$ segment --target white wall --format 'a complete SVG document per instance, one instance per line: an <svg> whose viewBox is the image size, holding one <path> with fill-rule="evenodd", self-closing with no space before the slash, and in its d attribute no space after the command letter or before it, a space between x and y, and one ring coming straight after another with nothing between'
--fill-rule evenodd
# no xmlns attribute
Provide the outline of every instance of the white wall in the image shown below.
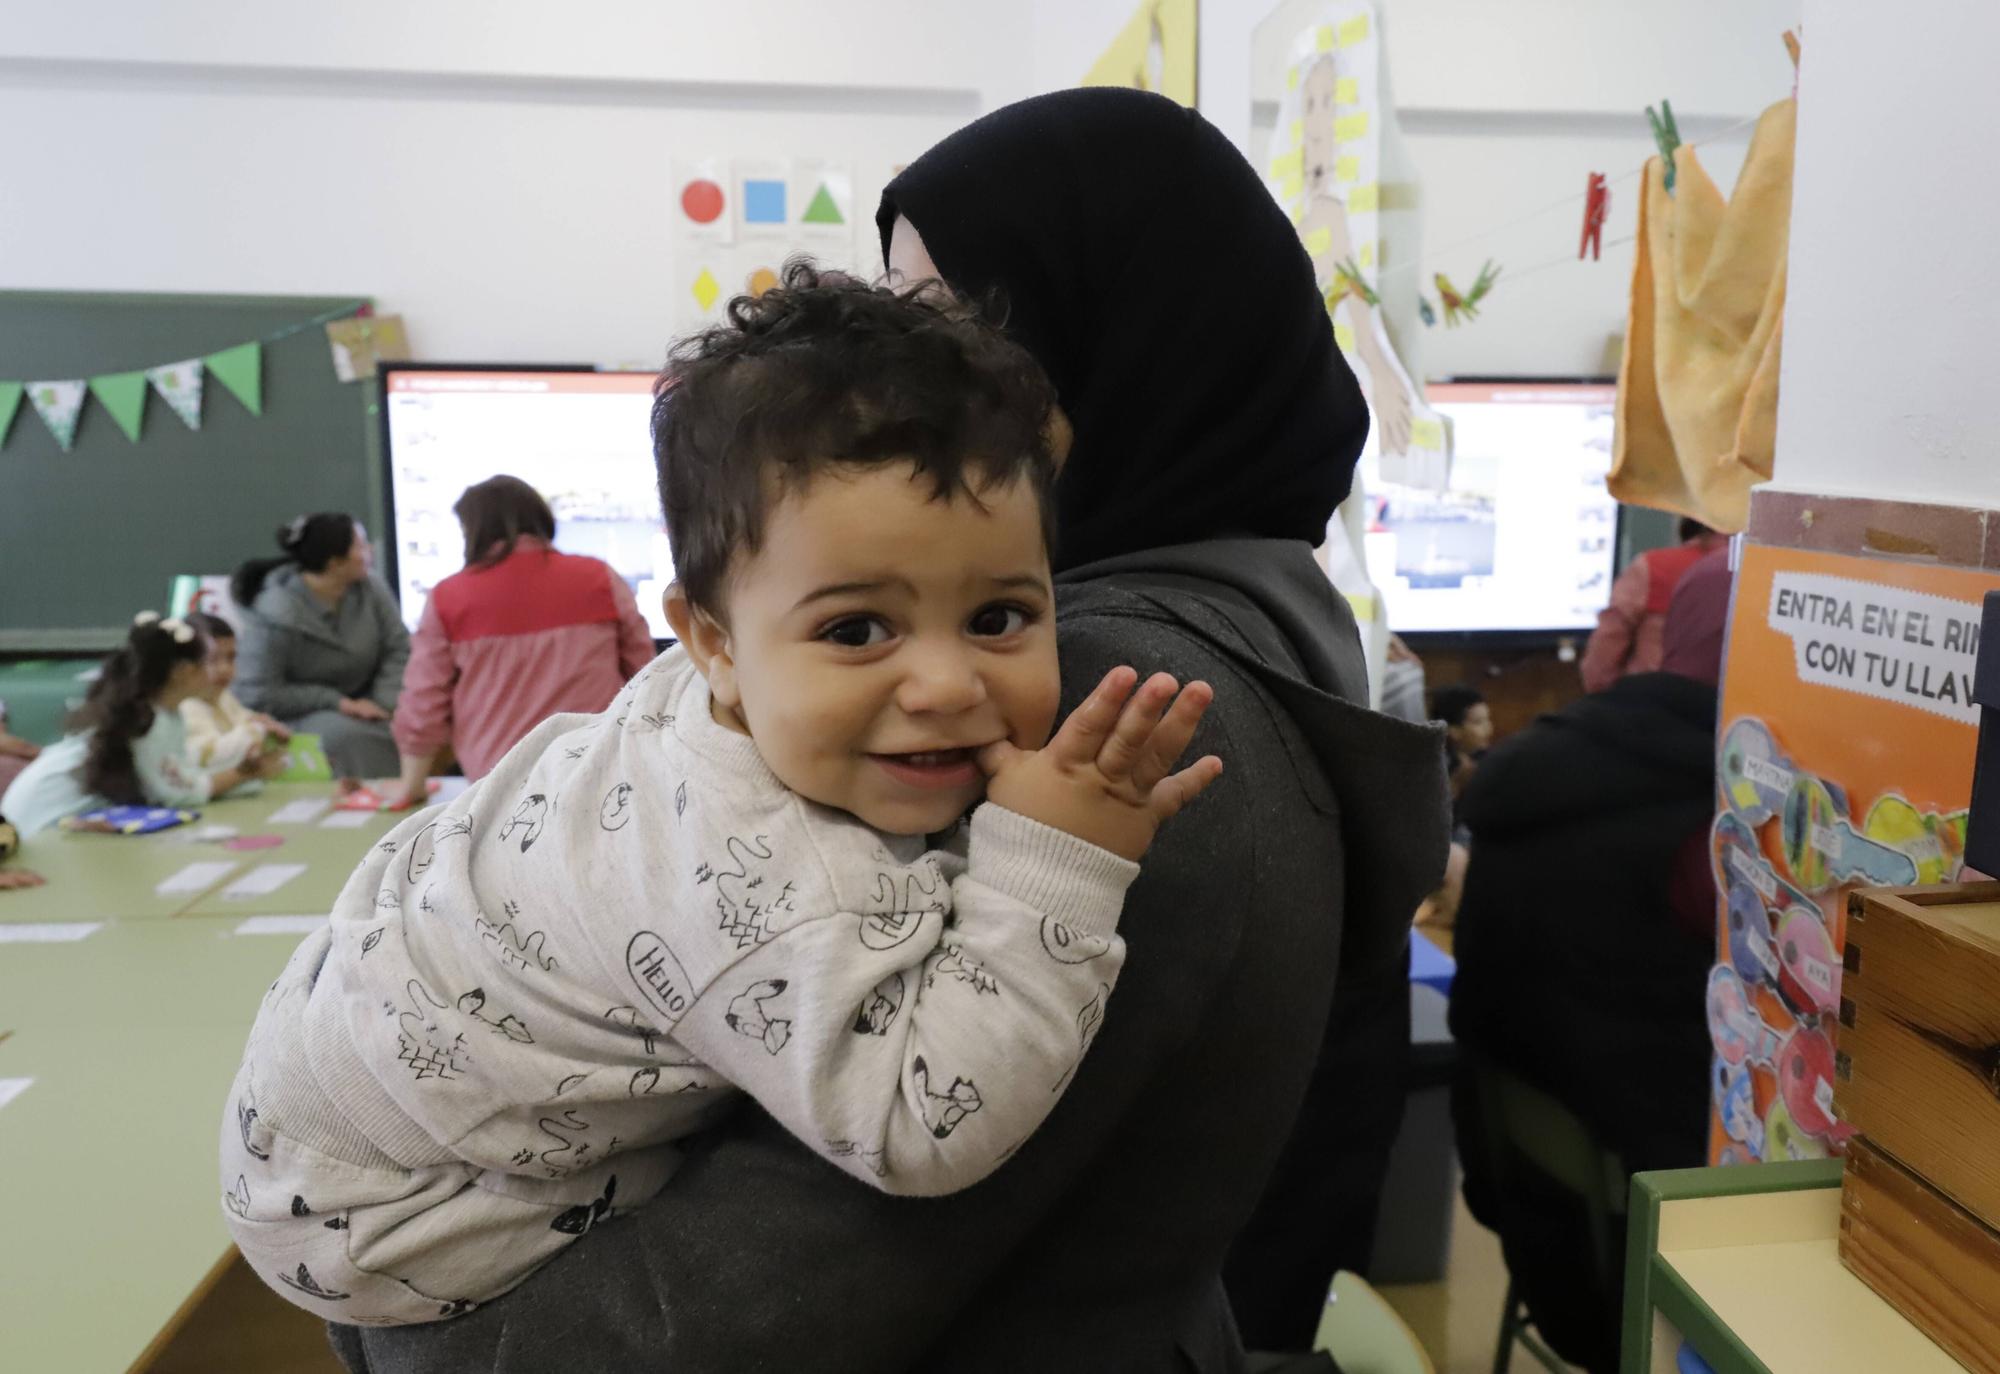
<svg viewBox="0 0 2000 1374"><path fill-rule="evenodd" d="M1847 0L1809 0L1810 43L1801 76L1801 99L1775 473L1777 485L1800 490L2000 506L2000 412L1992 403L1994 348L1987 289L1992 279L1992 225L2000 215L2000 186L1978 168L1976 151L1995 114L1990 55L2000 43L2000 8L1941 0L1908 0L1893 13Z"/></svg>
<svg viewBox="0 0 2000 1374"><path fill-rule="evenodd" d="M419 357L573 360L657 366L669 332L674 275L669 159L693 155L825 157L852 161L862 220L891 169L1022 84L1028 38L956 7L887 0L830 7L793 0L668 4L615 0L555 7L512 0L350 0L338 6L265 5L247 0L191 0L174 8L129 0L116 4L35 7L0 26L0 127L16 130L15 174L0 180L0 288L371 294L406 315ZM45 136L30 150L18 134L29 128Z"/></svg>
<svg viewBox="0 0 2000 1374"><path fill-rule="evenodd" d="M668 159L692 153L850 158L864 212L892 167L981 111L1034 91L1073 84L1130 16L1137 0L1003 0L984 6L909 0L580 0L356 0L313 6L242 0L104 0L17 8L0 29L0 126L17 132L12 175L0 179L0 288L369 293L407 316L419 356L656 364L667 335L674 273ZM1754 114L1790 85L1778 32L1795 21L1801 0L1681 0L1673 5L1575 0L1385 0L1393 81L1424 188L1427 245L1454 278L1469 278L1488 255L1510 269L1477 325L1426 332L1423 357L1429 374L1597 372L1624 317L1631 251L1525 273L1573 251L1581 205L1570 203L1495 234L1486 231L1580 192L1586 172L1634 169L1650 150L1641 107L1668 94L1691 138ZM1204 111L1251 152L1269 129L1286 37L1311 16L1316 0L1203 0L1200 84ZM1630 234L1637 200L1631 180L1616 185L1607 241ZM1726 186L1733 178L1746 136L1740 132L1702 155Z"/></svg>
<svg viewBox="0 0 2000 1374"><path fill-rule="evenodd" d="M1428 375L1587 374L1606 370L1624 326L1632 262L1630 246L1609 247L1599 262L1575 262L1582 202L1542 208L1580 195L1591 170L1619 178L1654 151L1642 109L1671 98L1684 138L1701 140L1748 119L1789 91L1793 75L1780 35L1798 23L1803 0L1676 0L1672 4L1593 0L1379 0L1407 146L1421 173L1426 253L1422 281L1441 268L1464 286L1489 256L1508 270L1477 325L1427 331L1421 345ZM1199 82L1202 111L1261 164L1278 102L1290 38L1314 21L1325 0L1202 0ZM1036 0L1031 79L1039 90L1075 81L1129 17L1137 0ZM1725 188L1733 184L1750 132L1742 127L1700 150L1704 164ZM1605 242L1630 237L1636 221L1636 177L1616 183Z"/></svg>

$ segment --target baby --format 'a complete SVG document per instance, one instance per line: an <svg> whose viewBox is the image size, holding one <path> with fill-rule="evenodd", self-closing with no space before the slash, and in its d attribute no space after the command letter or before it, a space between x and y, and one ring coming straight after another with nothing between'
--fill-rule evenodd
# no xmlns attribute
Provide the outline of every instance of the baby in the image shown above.
<svg viewBox="0 0 2000 1374"><path fill-rule="evenodd" d="M678 347L657 392L653 435L677 579L666 608L681 643L643 671L601 716L549 719L455 803L399 825L347 883L326 930L305 941L266 996L224 1114L221 1170L226 1221L247 1260L288 1299L334 1322L400 1324L448 1318L509 1290L580 1234L666 1186L684 1138L747 1094L835 1166L878 1190L924 1196L966 1187L995 1170L1049 1114L1099 1028L1125 949L1115 930L1125 890L1157 827L1220 773L1214 757L1173 772L1211 694L1115 669L1045 746L1060 692L1048 554L1056 413L1049 384L1026 354L958 308L795 269L777 291L732 305L730 322Z"/></svg>
<svg viewBox="0 0 2000 1374"><path fill-rule="evenodd" d="M220 616L193 610L186 618L208 641L206 689L182 702L179 709L186 732L189 761L205 768L230 767L264 751L271 741L289 741L292 732L269 715L248 711L229 689L235 676L238 649L234 628Z"/></svg>

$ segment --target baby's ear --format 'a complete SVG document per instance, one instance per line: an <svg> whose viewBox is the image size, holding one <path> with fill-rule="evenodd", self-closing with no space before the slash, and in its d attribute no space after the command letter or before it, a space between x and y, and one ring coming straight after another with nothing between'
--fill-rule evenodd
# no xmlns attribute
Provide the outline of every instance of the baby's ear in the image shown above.
<svg viewBox="0 0 2000 1374"><path fill-rule="evenodd" d="M730 637L726 627L707 611L691 602L681 582L674 581L663 596L663 609L675 636L686 649L693 664L707 682L712 696L719 705L733 711L740 705L740 694L737 690Z"/></svg>

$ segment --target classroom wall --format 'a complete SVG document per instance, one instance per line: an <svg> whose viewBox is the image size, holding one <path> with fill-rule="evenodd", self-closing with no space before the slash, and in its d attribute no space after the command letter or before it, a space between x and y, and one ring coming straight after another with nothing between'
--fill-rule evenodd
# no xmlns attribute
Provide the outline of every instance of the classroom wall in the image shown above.
<svg viewBox="0 0 2000 1374"><path fill-rule="evenodd" d="M1909 0L1892 12L1828 0L1808 0L1809 38L1803 70L1774 484L1804 491L2000 506L2000 414L1990 402L1994 353L1986 288L1991 278L1991 225L2000 213L2000 188L1978 168L1976 153L1992 115L1991 54L2000 43L2000 8L1938 0ZM1894 194L1872 195L1867 188L1884 176Z"/></svg>
<svg viewBox="0 0 2000 1374"><path fill-rule="evenodd" d="M885 0L831 7L797 0L734 0L728 5L609 0L555 7L512 0L357 0L338 6L271 6L240 0L193 0L172 8L128 0L88 7L35 6L0 27L0 127L45 130L32 170L0 182L0 288L369 294L407 317L418 357L577 361L657 367L669 333L675 290L668 161L676 155L813 156L851 160L864 215L893 167L1023 84L1027 34L963 7ZM858 262L868 247L865 230L845 257Z"/></svg>
<svg viewBox="0 0 2000 1374"><path fill-rule="evenodd" d="M1408 146L1422 176L1426 262L1418 269L1425 284L1440 267L1464 286L1489 256L1503 264L1502 284L1476 326L1426 331L1421 364L1428 375L1587 374L1612 370L1625 318L1632 258L1630 246L1607 247L1601 261L1579 265L1574 256L1586 174L1634 172L1653 149L1643 106L1669 97L1685 138L1713 137L1788 94L1793 76L1780 34L1799 23L1803 0L1679 0L1673 5L1545 0L1383 0L1392 82ZM1289 41L1325 8L1323 0L1201 0L1200 98L1203 112L1261 163L1275 118ZM1042 89L1076 79L1129 17L1137 0L1036 0L1031 77ZM1704 164L1725 188L1733 183L1750 131L1742 127L1701 149ZM1634 232L1636 177L1615 184L1606 244Z"/></svg>

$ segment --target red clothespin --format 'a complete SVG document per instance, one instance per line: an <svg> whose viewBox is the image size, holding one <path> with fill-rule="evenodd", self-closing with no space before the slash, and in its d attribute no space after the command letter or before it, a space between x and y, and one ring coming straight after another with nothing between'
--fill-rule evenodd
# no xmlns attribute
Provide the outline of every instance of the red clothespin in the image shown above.
<svg viewBox="0 0 2000 1374"><path fill-rule="evenodd" d="M1587 256L1593 260L1601 259L1602 230L1608 216L1609 198L1608 184L1603 174L1592 172L1588 177L1579 258Z"/></svg>

